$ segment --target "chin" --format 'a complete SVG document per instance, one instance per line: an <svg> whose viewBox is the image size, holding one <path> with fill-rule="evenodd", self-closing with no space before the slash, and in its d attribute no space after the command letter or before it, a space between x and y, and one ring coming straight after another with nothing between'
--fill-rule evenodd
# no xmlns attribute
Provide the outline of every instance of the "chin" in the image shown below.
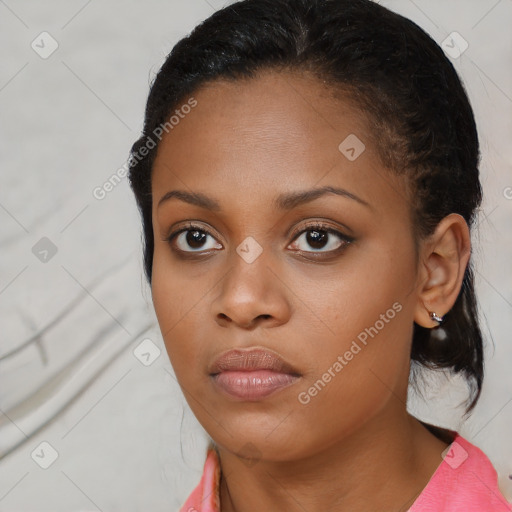
<svg viewBox="0 0 512 512"><path fill-rule="evenodd" d="M278 427L273 432L267 421L262 425L253 421L251 425L242 421L235 425L223 422L222 427L216 426L214 433L209 430L209 434L219 447L248 460L248 464L254 464L258 461L291 461L301 457L302 451L306 448L307 442L302 436L302 432ZM229 433L234 433L231 437Z"/></svg>

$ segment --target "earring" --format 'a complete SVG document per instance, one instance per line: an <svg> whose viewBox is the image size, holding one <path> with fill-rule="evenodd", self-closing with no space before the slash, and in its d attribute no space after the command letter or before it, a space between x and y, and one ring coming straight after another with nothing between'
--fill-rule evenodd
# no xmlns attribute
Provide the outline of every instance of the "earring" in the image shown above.
<svg viewBox="0 0 512 512"><path fill-rule="evenodd" d="M432 319L440 324L443 320L443 318L442 316L438 316L435 312L429 312L430 316Z"/></svg>

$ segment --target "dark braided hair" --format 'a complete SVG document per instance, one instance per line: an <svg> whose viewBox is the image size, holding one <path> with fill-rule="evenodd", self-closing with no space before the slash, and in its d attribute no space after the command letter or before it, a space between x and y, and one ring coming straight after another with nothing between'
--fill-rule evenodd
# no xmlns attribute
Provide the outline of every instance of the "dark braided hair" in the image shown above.
<svg viewBox="0 0 512 512"><path fill-rule="evenodd" d="M167 122L175 109L203 84L216 79L238 80L253 77L265 69L292 70L311 73L354 102L371 120L371 139L384 166L405 178L409 189L416 250L421 239L433 233L438 223L449 213L459 213L472 228L482 197L478 166L480 158L478 137L473 112L464 87L452 64L432 38L415 23L369 0L242 0L218 10L174 46L152 83L146 107L143 132L131 149L129 179L142 217L145 275L151 284L154 242L152 222L151 169L159 144L148 145L158 127ZM471 259L466 269L460 293L453 307L446 315L442 327L430 329L414 324L411 361L430 369L448 369L464 376L471 390L466 415L473 409L480 395L483 377L483 342L478 317Z"/></svg>

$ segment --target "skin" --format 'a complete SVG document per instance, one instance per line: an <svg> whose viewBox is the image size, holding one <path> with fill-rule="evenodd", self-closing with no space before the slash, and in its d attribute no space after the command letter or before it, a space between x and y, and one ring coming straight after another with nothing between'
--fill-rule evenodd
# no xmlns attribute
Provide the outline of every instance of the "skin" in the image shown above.
<svg viewBox="0 0 512 512"><path fill-rule="evenodd" d="M154 248L152 293L155 310L173 369L192 411L219 448L222 471L220 491L222 512L267 510L310 511L407 511L442 461L442 451L449 445L435 436L406 411L413 322L429 328L437 326L427 311L446 314L456 301L470 253L469 229L461 216L452 213L439 224L433 236L421 242L418 255L414 251L410 201L405 183L382 166L371 140L367 118L346 100L334 98L330 89L314 77L287 71L266 71L249 81L213 81L194 93L198 104L160 143L152 174ZM236 401L221 394L213 385L207 369L226 349L260 346L274 351L302 374L296 383L258 402ZM308 404L299 403L298 394L307 390L344 354L362 331L376 323L397 302L403 307ZM288 211L278 209L272 204L277 195L326 186L344 188L367 203L330 193ZM354 240L336 252L343 240L332 234L320 247L308 244L308 225L320 220ZM206 194L220 204L217 212L174 198L157 205L166 192L177 190ZM185 234L171 242L165 240L170 233L185 227L190 220L212 234L196 246L187 245ZM349 134L355 134L367 147L356 160L350 162L337 148ZM249 264L235 250L250 235L261 245L262 253Z"/></svg>

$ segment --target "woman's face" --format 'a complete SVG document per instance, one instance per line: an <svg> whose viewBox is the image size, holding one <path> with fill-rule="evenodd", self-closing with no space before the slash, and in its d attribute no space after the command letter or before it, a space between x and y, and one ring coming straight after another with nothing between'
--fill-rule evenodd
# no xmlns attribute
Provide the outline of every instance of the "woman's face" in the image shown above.
<svg viewBox="0 0 512 512"><path fill-rule="evenodd" d="M414 312L418 300L416 262L408 201L403 183L382 167L370 140L365 118L347 102L333 99L321 81L287 72L266 72L251 81L215 82L201 88L187 104L196 106L179 110L173 126L161 140L152 173L154 248L152 291L155 310L172 366L193 413L218 445L232 452L251 453L266 460L290 460L314 454L376 420L392 422L405 408ZM230 349L265 349L283 359L290 367L280 372L240 368L241 359L229 359L236 366L213 369L216 359ZM295 200L292 196L329 187L337 190ZM170 242L165 238L180 231Z"/></svg>

